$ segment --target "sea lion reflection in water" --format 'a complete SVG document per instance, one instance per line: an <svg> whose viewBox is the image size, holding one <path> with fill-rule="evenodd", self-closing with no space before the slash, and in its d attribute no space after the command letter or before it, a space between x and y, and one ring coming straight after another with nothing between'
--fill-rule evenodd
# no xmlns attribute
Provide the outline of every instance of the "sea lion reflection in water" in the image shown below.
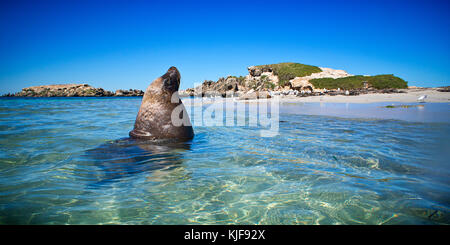
<svg viewBox="0 0 450 245"><path fill-rule="evenodd" d="M190 141L194 136L194 134L189 117L184 106L178 96L178 91L181 77L179 71L174 67L170 67L168 71L162 76L153 81L146 90L135 122L134 128L129 134L130 138L126 138L105 144L95 149L89 150L88 153L91 159L95 159L96 165L101 167L104 171L104 175L99 183L110 182L129 175L141 172L152 172L158 170L166 170L176 168L182 163L182 151L190 150Z"/></svg>

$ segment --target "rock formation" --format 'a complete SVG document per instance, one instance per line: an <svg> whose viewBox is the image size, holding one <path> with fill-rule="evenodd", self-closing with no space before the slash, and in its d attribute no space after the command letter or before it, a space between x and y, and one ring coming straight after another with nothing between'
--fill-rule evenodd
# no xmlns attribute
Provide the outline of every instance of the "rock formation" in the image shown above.
<svg viewBox="0 0 450 245"><path fill-rule="evenodd" d="M328 88L329 84L325 85L321 84L316 80L326 81L336 79L345 84L344 80L350 83L357 79L365 78L366 76L354 76L343 70L339 70L301 64L297 63L288 62L284 63L248 67L248 74L245 76L233 76L221 77L216 81L206 80L200 85L194 88L189 88L185 90L179 90L179 97L186 97L194 96L199 97L237 97L242 96L243 99L267 97L261 95L276 96L274 95L304 96L317 95L326 93L330 95L354 95L360 93L393 93L400 92L392 88L401 88L397 83L406 83L405 81L392 75L367 76L368 79L372 79L370 83L378 82L381 85L376 89L370 86L369 81L364 81L356 87L354 86L347 89L352 91L340 90L344 88L334 85ZM24 88L21 92L14 94L7 94L3 96L38 97L65 97L136 96L144 96L144 91L135 89L123 90L119 89L114 92L107 91L101 88L94 88L86 84L67 84L65 85L55 85L39 86ZM438 90L444 92L449 92L449 87ZM322 87L317 89L312 83Z"/></svg>
<svg viewBox="0 0 450 245"><path fill-rule="evenodd" d="M439 87L437 90L437 91L442 92L450 92L450 86L446 86L444 87Z"/></svg>
<svg viewBox="0 0 450 245"><path fill-rule="evenodd" d="M180 90L178 94L182 97L191 96L201 96L212 97L219 96L226 97L226 95L233 95L237 92L242 88L237 77L230 76L226 78L219 78L219 80L215 82L210 80L206 80L200 85L195 88L191 88L184 90Z"/></svg>
<svg viewBox="0 0 450 245"><path fill-rule="evenodd" d="M115 93L110 91L105 90L102 88L95 88L87 84L62 84L58 85L51 85L35 86L24 88L20 92L13 94L9 93L3 96L8 97L100 97L123 96L143 96L144 92L141 90L132 89L126 90L117 90Z"/></svg>
<svg viewBox="0 0 450 245"><path fill-rule="evenodd" d="M289 81L293 89L300 91L305 91L309 90L312 92L322 92L324 91L320 89L316 89L309 81L309 80L319 78L335 78L333 79L344 77L352 76L345 71L343 70L337 70L330 68L323 68L321 67L322 72L316 73L314 73L308 76L301 77L297 77Z"/></svg>
<svg viewBox="0 0 450 245"><path fill-rule="evenodd" d="M281 85L279 81L279 77L275 74L271 66L251 66L247 68L249 73L244 77L229 76L226 78L219 78L217 82L206 80L199 86L195 88L191 88L179 91L180 97L193 96L205 96L209 97L220 96L224 97L228 95L243 96L243 99L259 98L256 92L266 91L268 96L273 95L297 95L301 92L304 94L309 94L313 92L323 92L323 89L317 89L308 81L317 78L338 78L352 76L343 70L337 70L329 68L320 68L322 72L312 73L311 75L302 77L296 77L290 80L287 84Z"/></svg>
<svg viewBox="0 0 450 245"><path fill-rule="evenodd" d="M251 90L239 97L239 100L244 100L261 99L266 99L271 98L271 96L269 92L265 91L255 91Z"/></svg>
<svg viewBox="0 0 450 245"><path fill-rule="evenodd" d="M21 92L14 94L15 97L89 97L112 96L113 92L107 91L101 88L98 89L94 88L87 84L62 84L60 85L53 85L35 86L31 87L23 88Z"/></svg>
<svg viewBox="0 0 450 245"><path fill-rule="evenodd" d="M127 97L136 96L142 96L144 95L144 91L135 89L123 90L120 89L115 91L114 96L123 96Z"/></svg>

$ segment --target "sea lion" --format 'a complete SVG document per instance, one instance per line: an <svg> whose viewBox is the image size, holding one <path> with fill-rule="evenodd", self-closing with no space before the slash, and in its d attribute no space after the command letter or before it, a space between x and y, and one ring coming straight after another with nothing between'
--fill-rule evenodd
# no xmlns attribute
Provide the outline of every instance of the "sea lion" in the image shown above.
<svg viewBox="0 0 450 245"><path fill-rule="evenodd" d="M176 67L170 67L166 73L152 82L145 91L139 111L135 123L134 128L128 135L133 138L148 139L167 139L188 140L193 138L194 134L189 117L184 106L178 96L178 91L181 77L179 72Z"/></svg>

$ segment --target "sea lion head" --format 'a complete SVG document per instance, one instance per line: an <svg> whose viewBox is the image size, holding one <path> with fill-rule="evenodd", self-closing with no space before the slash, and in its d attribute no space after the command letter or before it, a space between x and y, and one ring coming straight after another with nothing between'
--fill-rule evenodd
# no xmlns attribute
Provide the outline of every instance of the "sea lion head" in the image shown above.
<svg viewBox="0 0 450 245"><path fill-rule="evenodd" d="M166 100L169 99L166 97L170 97L174 94L172 93L178 92L181 76L177 68L173 66L168 69L168 70L165 74L160 77L156 79L150 84L145 93L143 99L149 99L154 96L150 96L151 95L163 95ZM145 96L145 95L149 95L149 96Z"/></svg>
<svg viewBox="0 0 450 245"><path fill-rule="evenodd" d="M185 108L178 96L178 88L179 90L181 76L177 68L172 66L168 70L165 74L153 81L148 87L144 94L142 101L135 123L134 128L129 134L131 138L152 139L191 139L194 135L190 120ZM172 122L173 116L182 115L182 124Z"/></svg>
<svg viewBox="0 0 450 245"><path fill-rule="evenodd" d="M179 72L177 68L173 66L171 67L170 67L166 73L162 76L161 77L164 89L167 90L172 93L178 91L181 77Z"/></svg>

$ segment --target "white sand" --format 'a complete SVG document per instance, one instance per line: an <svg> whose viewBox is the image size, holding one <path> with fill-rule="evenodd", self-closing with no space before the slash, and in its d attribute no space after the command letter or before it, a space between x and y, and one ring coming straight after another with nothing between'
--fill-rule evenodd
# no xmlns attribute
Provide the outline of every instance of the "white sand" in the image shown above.
<svg viewBox="0 0 450 245"><path fill-rule="evenodd" d="M334 96L327 95L319 96L298 97L296 96L276 96L282 102L314 102L337 103L370 103L389 102L412 103L419 102L417 99L423 95L427 95L427 98L423 101L431 103L450 103L450 92L441 92L437 91L437 88L422 88L420 89L402 89L407 93L394 93L390 94L386 93L384 94L380 93L374 94L364 94L353 96L338 95ZM210 104L222 101L223 100L231 100L244 103L258 103L256 102L266 101L266 99L244 100L239 100L236 98L205 98L197 97L192 101L193 105ZM185 100L192 100L188 98L182 98Z"/></svg>
<svg viewBox="0 0 450 245"><path fill-rule="evenodd" d="M411 103L418 102L418 98L423 95L428 95L424 102L439 103L450 103L450 92L440 92L435 88L429 88L425 89L404 89L408 93L378 94L365 94L354 96L346 96L342 95L330 96L329 95L317 96L302 97L288 96L280 97L280 101L299 102L318 102L341 103L366 103L389 102L396 102Z"/></svg>

